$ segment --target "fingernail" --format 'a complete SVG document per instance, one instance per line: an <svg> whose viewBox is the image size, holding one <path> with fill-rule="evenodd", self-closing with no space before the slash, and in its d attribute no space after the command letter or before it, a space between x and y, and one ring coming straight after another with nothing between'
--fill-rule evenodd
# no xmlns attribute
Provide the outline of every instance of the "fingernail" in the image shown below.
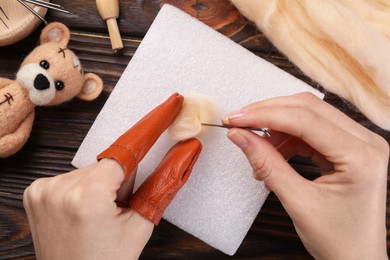
<svg viewBox="0 0 390 260"><path fill-rule="evenodd" d="M237 146L241 149L243 149L247 147L248 145L248 140L238 131L234 129L228 131L227 137Z"/></svg>
<svg viewBox="0 0 390 260"><path fill-rule="evenodd" d="M235 111L228 114L223 117L223 122L229 122L229 120L238 118L243 116L244 115L244 111L242 110L237 110L239 111Z"/></svg>

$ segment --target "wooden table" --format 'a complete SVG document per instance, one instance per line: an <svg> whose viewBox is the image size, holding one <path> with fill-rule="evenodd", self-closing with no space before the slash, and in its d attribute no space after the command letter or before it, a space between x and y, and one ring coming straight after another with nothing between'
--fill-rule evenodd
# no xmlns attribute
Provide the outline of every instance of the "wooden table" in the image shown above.
<svg viewBox="0 0 390 260"><path fill-rule="evenodd" d="M22 203L23 190L34 180L43 177L54 176L74 169L70 163L79 146L93 122L140 43L163 2L168 2L185 10L251 51L316 88L322 90L321 86L310 80L273 47L263 35L231 6L227 0L172 0L168 1L156 0L120 0L121 12L119 24L124 40L125 49L117 53L112 53L104 22L99 17L93 0L82 0L76 1L54 0L75 14L69 15L48 11L47 21L60 21L70 27L72 33L69 47L77 53L81 60L85 71L97 73L103 78L105 85L103 94L96 100L91 103L74 100L58 107L36 109L36 118L30 139L23 149L16 155L5 159L0 159L0 259L35 259L34 252L28 224ZM141 257L143 259L274 259L310 259L294 229L293 224L275 195L271 193L256 220L235 256L231 258L163 220L156 228ZM0 77L13 78L22 59L37 45L39 30L26 39L12 46L0 48ZM390 134L374 125L350 105L331 93L326 93L325 100L338 108L366 127L390 140ZM319 176L319 172L309 160L295 157L291 162L294 168L304 176L311 179ZM386 212L389 221L389 205ZM388 235L388 249L390 247Z"/></svg>

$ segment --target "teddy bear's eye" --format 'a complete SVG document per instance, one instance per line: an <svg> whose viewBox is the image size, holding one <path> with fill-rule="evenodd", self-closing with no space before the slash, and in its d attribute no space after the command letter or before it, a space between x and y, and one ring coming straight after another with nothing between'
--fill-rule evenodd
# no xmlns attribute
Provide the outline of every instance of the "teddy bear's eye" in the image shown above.
<svg viewBox="0 0 390 260"><path fill-rule="evenodd" d="M55 81L55 88L60 91L60 90L64 89L64 83L61 81Z"/></svg>
<svg viewBox="0 0 390 260"><path fill-rule="evenodd" d="M48 61L47 60L43 60L41 61L40 61L39 65L44 69L46 70L49 69L50 65Z"/></svg>

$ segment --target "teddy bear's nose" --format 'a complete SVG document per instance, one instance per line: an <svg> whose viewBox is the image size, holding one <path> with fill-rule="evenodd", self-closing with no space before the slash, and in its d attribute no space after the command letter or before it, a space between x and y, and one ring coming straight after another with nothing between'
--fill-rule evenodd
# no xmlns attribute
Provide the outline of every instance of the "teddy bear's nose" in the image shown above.
<svg viewBox="0 0 390 260"><path fill-rule="evenodd" d="M50 87L50 83L46 76L45 76L42 74L38 74L35 79L34 82L34 87L38 90L44 90L49 88Z"/></svg>

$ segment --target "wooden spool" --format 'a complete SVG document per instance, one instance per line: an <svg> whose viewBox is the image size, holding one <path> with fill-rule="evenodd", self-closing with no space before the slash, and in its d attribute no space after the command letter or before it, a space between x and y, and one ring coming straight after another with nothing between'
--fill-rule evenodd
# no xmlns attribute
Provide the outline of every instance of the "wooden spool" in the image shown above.
<svg viewBox="0 0 390 260"><path fill-rule="evenodd" d="M16 0L7 0L0 2L0 19L0 46L5 46L10 45L19 41L23 39L34 31L38 26L41 22L41 20L28 10ZM26 3L27 4L43 17L46 15L47 10L46 8Z"/></svg>

